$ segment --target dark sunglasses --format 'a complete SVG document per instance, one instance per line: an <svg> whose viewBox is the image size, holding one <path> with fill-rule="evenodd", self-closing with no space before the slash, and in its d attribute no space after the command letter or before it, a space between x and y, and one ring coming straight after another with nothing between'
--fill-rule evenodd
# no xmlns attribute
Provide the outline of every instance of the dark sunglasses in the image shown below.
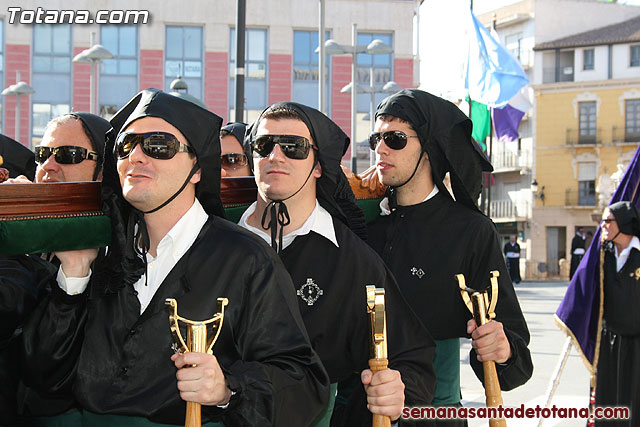
<svg viewBox="0 0 640 427"><path fill-rule="evenodd" d="M38 164L42 164L53 154L56 162L60 164L76 164L80 163L86 159L98 161L100 157L97 152L87 150L86 148L77 146L61 146L55 147L41 146L37 146L34 148L35 160Z"/></svg>
<svg viewBox="0 0 640 427"><path fill-rule="evenodd" d="M406 146L408 138L418 138L418 136L407 136L404 132L400 131L387 131L385 132L374 132L369 135L369 144L371 150L375 150L381 140L390 148L396 150L401 150Z"/></svg>
<svg viewBox="0 0 640 427"><path fill-rule="evenodd" d="M182 152L194 153L192 148L180 142L173 134L166 132L127 133L126 133L118 134L114 150L120 160L128 157L134 149L137 144L140 144L143 152L148 156L157 159L164 160L173 158L177 153Z"/></svg>
<svg viewBox="0 0 640 427"><path fill-rule="evenodd" d="M286 157L293 159L305 159L308 157L310 149L317 150L317 147L311 145L308 139L304 137L292 135L263 135L255 137L255 138L252 144L253 151L261 157L267 157L272 151L275 145L278 144Z"/></svg>
<svg viewBox="0 0 640 427"><path fill-rule="evenodd" d="M223 168L229 170L234 170L238 169L247 165L248 161L247 156L241 153L229 153L221 155L221 163Z"/></svg>
<svg viewBox="0 0 640 427"><path fill-rule="evenodd" d="M606 223L614 222L617 221L613 218L606 218L608 219L603 219L601 220L601 224Z"/></svg>

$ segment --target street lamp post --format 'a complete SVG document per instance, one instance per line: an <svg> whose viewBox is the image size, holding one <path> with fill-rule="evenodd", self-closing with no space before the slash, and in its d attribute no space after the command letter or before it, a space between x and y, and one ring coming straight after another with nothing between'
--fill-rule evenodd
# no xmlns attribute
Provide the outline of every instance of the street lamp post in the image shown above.
<svg viewBox="0 0 640 427"><path fill-rule="evenodd" d="M15 120L16 124L15 137L16 141L20 142L20 108L21 104L20 100L21 96L26 95L32 94L36 91L25 82L20 80L20 72L18 71L16 76L17 84L11 85L4 89L1 93L4 96L16 96L16 107Z"/></svg>
<svg viewBox="0 0 640 427"><path fill-rule="evenodd" d="M375 124L375 110L376 106L375 97L376 93L383 93L390 94L398 92L403 89L394 81L389 81L383 84L375 84L373 74L373 68L370 68L370 77L369 86L366 86L358 84L357 89L359 92L368 93L370 94L370 109L368 114L362 120L370 120L370 131L373 132ZM351 83L342 88L341 92L345 93L352 92L352 86ZM373 165L375 161L375 152L371 151L370 156L370 165Z"/></svg>
<svg viewBox="0 0 640 427"><path fill-rule="evenodd" d="M388 54L393 52L392 48L379 39L375 39L367 45L357 45L357 24L353 24L352 29L352 45L341 45L331 39L325 42L325 53L329 55L337 55L348 54L352 55L352 72L351 83L341 90L342 93L351 92L351 170L357 174L356 141L357 98L357 93L361 86L357 84L357 56L359 53L372 54ZM315 52L320 52L318 47Z"/></svg>
<svg viewBox="0 0 640 427"><path fill-rule="evenodd" d="M90 112L94 114L99 115L97 108L97 99L98 95L97 86L98 73L97 66L103 59L109 59L113 58L113 54L101 45L99 44L94 44L95 33L91 33L91 47L82 51L73 58L73 62L82 63L91 63L90 86Z"/></svg>

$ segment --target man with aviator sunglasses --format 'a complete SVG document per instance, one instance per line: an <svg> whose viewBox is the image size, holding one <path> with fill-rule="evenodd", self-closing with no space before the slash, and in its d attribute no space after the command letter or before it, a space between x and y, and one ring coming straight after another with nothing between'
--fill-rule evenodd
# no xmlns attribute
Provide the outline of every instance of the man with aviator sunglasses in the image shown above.
<svg viewBox="0 0 640 427"><path fill-rule="evenodd" d="M110 127L109 122L98 116L89 113L75 112L54 118L47 124L41 141L34 149L36 164L35 183L53 182L91 181L101 179L105 134ZM36 305L47 297L55 283L60 264L65 262L68 256L66 253L23 255L11 257L0 256L0 288L9 293L1 295L6 307L13 307L15 312L2 317L15 322L10 328L17 327L26 322ZM53 423L69 424L74 414L60 415L75 407L71 394L51 396L43 391L31 389L20 383L18 393L10 381L2 381L8 389L13 390L14 399L19 396L18 408L20 420L27 423L34 417L38 417L41 423L47 419ZM7 183L31 183L24 175L8 180ZM18 359L11 363L13 373L20 364ZM19 375L28 375L31 367L25 364L25 370ZM22 359L18 349L12 353L17 358ZM29 274L18 274L23 267ZM17 335L12 341L17 342Z"/></svg>
<svg viewBox="0 0 640 427"><path fill-rule="evenodd" d="M220 194L220 118L196 105L152 88L138 94L112 118L107 141L102 201L113 223L112 241L105 256L100 256L90 270L90 260L81 257L66 270L47 305L39 306L38 320L25 346L32 349L26 359L35 365L33 375L52 391L72 390L82 409L82 423L88 425L110 422L115 425L184 423L186 401L201 403L205 425L307 425L327 402L328 380L317 355L310 346L293 296L287 293L292 284L281 262L264 242L224 219ZM180 315L194 320L211 318L216 312L216 300L222 296L229 300L220 334L211 355L197 352L175 353L164 300L175 297Z"/></svg>
<svg viewBox="0 0 640 427"><path fill-rule="evenodd" d="M317 110L297 103L285 102L268 107L248 130L245 141L252 151L258 198L244 213L238 224L263 238L277 250L295 284L288 292L296 297L308 334L326 369L333 384L358 376L355 393L347 410L330 422L348 426L371 425L371 413L390 416L394 420L399 417L404 406L420 406L431 402L435 380L432 366L433 342L403 299L393 278L380 259L359 236L365 237L364 216L358 205L339 163L348 146L350 140L337 125ZM365 286L371 283L386 290L390 369L373 374L368 368L369 337ZM314 426L328 426L333 407L332 401L322 418L315 421Z"/></svg>
<svg viewBox="0 0 640 427"><path fill-rule="evenodd" d="M375 150L377 176L388 189L387 195L380 204L381 216L369 226L369 243L382 257L396 277L403 293L437 343L436 364L437 381L434 406L460 405L459 337L470 337L472 341L470 363L478 378L483 379L482 361L495 360L501 389L510 390L524 383L530 378L533 368L528 345L529 333L503 259L495 225L478 210L476 203L481 188L482 172L493 170L471 135L471 121L453 103L416 89L408 89L387 97L377 107L375 129L370 138L371 148ZM463 302L454 275L464 274L468 287L485 290L492 270L499 271L499 289L495 319L478 328ZM438 425L466 425L466 420L438 420ZM450 178L452 195L443 182L448 172Z"/></svg>

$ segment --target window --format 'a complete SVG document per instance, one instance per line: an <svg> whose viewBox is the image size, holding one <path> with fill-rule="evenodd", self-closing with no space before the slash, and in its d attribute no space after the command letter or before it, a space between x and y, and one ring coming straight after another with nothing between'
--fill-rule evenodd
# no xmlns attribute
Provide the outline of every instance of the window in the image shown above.
<svg viewBox="0 0 640 427"><path fill-rule="evenodd" d="M294 31L293 72L293 85L292 96L294 101L317 108L319 104L318 101L318 69L319 53L314 52L319 45L318 31ZM325 55L325 83L329 83L330 55ZM330 106L329 98L330 94L329 85L325 84L325 105ZM325 41L331 37L328 31L325 35Z"/></svg>
<svg viewBox="0 0 640 427"><path fill-rule="evenodd" d="M583 52L583 70L594 70L594 49L584 49Z"/></svg>
<svg viewBox="0 0 640 427"><path fill-rule="evenodd" d="M374 80L374 84L384 84L392 79L392 54L357 54L357 67L358 65L357 76L358 82L365 85L369 85L370 81L369 72L373 68ZM366 46L375 39L379 39L389 46L392 46L392 34L363 33L358 33L358 45L362 45ZM364 111L369 111L368 108Z"/></svg>
<svg viewBox="0 0 640 427"><path fill-rule="evenodd" d="M45 25L40 24L34 26L34 41L33 72L40 72L67 73L71 71L71 26L67 24Z"/></svg>
<svg viewBox="0 0 640 427"><path fill-rule="evenodd" d="M165 89L169 92L169 85L179 75L188 83L188 93L200 99L203 92L202 90L203 64L202 58L203 54L202 31L202 27L178 26L166 26L166 33L165 66Z"/></svg>
<svg viewBox="0 0 640 427"><path fill-rule="evenodd" d="M522 40L523 36L521 32L520 33L510 34L505 37L505 47L512 55L515 58L522 63L522 57L524 52L522 50Z"/></svg>
<svg viewBox="0 0 640 427"><path fill-rule="evenodd" d="M34 103L33 106L33 137L42 137L44 133L44 130L48 122L54 118L70 112L70 104L56 104Z"/></svg>
<svg viewBox="0 0 640 427"><path fill-rule="evenodd" d="M137 75L137 27L132 25L106 25L101 27L101 35L100 40L102 45L114 55L114 59L106 59L102 61L102 68L101 75Z"/></svg>
<svg viewBox="0 0 640 427"><path fill-rule="evenodd" d="M99 88L98 92L100 115L105 118L110 117L114 114L108 113L115 108L115 111L126 104L130 97L139 90L137 77L138 67L137 26L129 25L102 25L100 36L101 44L114 55L113 59L102 60L102 69L99 81Z"/></svg>
<svg viewBox="0 0 640 427"><path fill-rule="evenodd" d="M630 66L632 67L636 67L640 66L640 45L633 45L635 46L630 46Z"/></svg>
<svg viewBox="0 0 640 427"><path fill-rule="evenodd" d="M260 113L267 105L267 31L262 29L246 29L245 38L245 82L244 95L245 93L244 119L246 123L250 123L258 117ZM236 64L236 37L235 28L230 29L230 62L229 66L230 78L229 103L230 109L229 120L235 120L235 115L231 112L235 110L235 80L234 75Z"/></svg>
<svg viewBox="0 0 640 427"><path fill-rule="evenodd" d="M596 143L596 101L589 101L587 102L579 102L579 143L584 144L592 144Z"/></svg>
<svg viewBox="0 0 640 427"><path fill-rule="evenodd" d="M32 97L32 119L31 144L35 146L43 134L44 128L49 120L70 111L72 102L71 67L72 53L71 25L66 24L43 25L33 25L32 87L36 90Z"/></svg>
<svg viewBox="0 0 640 427"><path fill-rule="evenodd" d="M635 142L640 141L640 99L630 99L625 101L625 142Z"/></svg>
<svg viewBox="0 0 640 427"><path fill-rule="evenodd" d="M579 183L578 200L578 205L583 206L594 206L596 203L595 191L596 169L596 162L580 162L578 165L578 179Z"/></svg>

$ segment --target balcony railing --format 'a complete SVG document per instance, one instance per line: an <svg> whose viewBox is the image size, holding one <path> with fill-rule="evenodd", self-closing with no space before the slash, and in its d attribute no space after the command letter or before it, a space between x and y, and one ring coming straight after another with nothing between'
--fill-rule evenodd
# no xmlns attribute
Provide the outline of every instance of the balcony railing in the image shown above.
<svg viewBox="0 0 640 427"><path fill-rule="evenodd" d="M501 219L510 218L527 217L529 212L529 202L525 201L515 202L509 199L502 200L491 200L491 210L490 214L492 219Z"/></svg>
<svg viewBox="0 0 640 427"><path fill-rule="evenodd" d="M602 144L602 129L597 127L595 135L588 135L580 134L579 129L571 128L566 130L566 145L572 145L591 144L589 145L598 144Z"/></svg>
<svg viewBox="0 0 640 427"><path fill-rule="evenodd" d="M576 189L569 188L565 190L565 206L596 206L597 200L597 193L589 194L585 193L581 193Z"/></svg>
<svg viewBox="0 0 640 427"><path fill-rule="evenodd" d="M557 68L555 67L547 67L543 68L543 83L568 82L574 82L574 70L572 66L571 66Z"/></svg>
<svg viewBox="0 0 640 427"><path fill-rule="evenodd" d="M624 127L614 126L612 128L612 141L615 143L625 142L626 143L640 143L640 130L628 129Z"/></svg>
<svg viewBox="0 0 640 427"><path fill-rule="evenodd" d="M492 154L491 162L494 167L494 171L498 171L501 169L518 169L532 166L531 158L532 160L531 152L527 150L522 150L519 154L507 151L500 151Z"/></svg>

